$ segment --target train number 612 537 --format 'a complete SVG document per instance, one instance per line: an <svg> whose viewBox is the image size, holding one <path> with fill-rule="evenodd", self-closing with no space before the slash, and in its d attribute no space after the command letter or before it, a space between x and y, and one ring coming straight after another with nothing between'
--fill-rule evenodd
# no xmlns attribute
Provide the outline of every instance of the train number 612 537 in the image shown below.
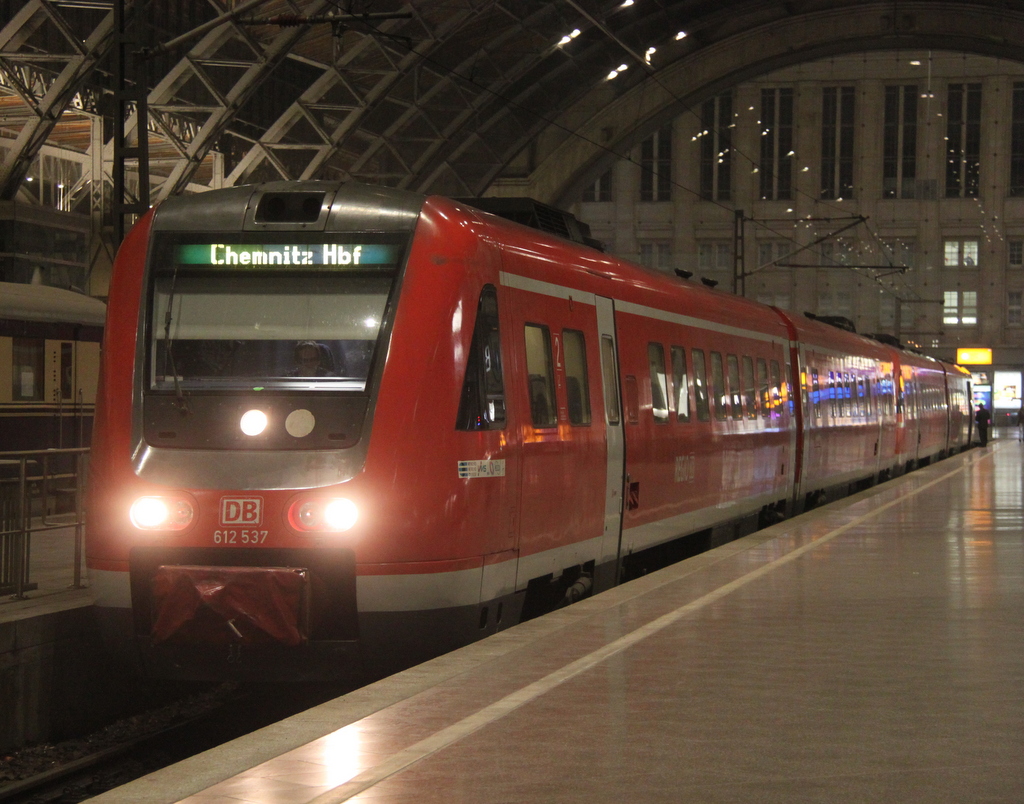
<svg viewBox="0 0 1024 804"><path fill-rule="evenodd" d="M215 544L261 544L265 542L268 534L268 530L252 530L248 529L236 530L233 529L229 530L215 530L213 534L213 540Z"/></svg>

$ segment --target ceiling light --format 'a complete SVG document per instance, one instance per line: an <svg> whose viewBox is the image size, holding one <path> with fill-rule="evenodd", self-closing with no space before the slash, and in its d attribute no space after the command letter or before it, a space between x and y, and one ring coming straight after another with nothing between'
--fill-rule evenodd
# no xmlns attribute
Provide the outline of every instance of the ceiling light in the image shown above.
<svg viewBox="0 0 1024 804"><path fill-rule="evenodd" d="M579 36L581 32L578 28L568 34L562 37L560 41L558 42L558 46L562 46L569 43L573 39Z"/></svg>
<svg viewBox="0 0 1024 804"><path fill-rule="evenodd" d="M685 31L680 31L676 34L675 38L677 41L686 38L687 34Z"/></svg>

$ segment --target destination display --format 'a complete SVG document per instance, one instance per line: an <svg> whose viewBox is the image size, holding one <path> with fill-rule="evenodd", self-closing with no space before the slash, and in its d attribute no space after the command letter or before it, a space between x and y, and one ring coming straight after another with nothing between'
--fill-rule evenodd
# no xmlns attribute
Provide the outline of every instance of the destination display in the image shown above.
<svg viewBox="0 0 1024 804"><path fill-rule="evenodd" d="M230 267L289 268L297 266L391 266L397 264L401 251L401 246L390 244L363 244L341 243L303 244L235 244L213 243L183 245L177 246L177 263L181 265L204 265Z"/></svg>

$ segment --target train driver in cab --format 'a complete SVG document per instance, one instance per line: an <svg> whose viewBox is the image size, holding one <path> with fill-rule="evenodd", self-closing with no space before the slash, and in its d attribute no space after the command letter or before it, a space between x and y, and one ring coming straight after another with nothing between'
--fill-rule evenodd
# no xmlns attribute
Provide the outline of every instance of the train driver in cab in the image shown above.
<svg viewBox="0 0 1024 804"><path fill-rule="evenodd" d="M333 377L338 376L334 370L334 362L332 353L326 345L309 340L297 342L294 352L296 366L289 372L289 376L300 377Z"/></svg>

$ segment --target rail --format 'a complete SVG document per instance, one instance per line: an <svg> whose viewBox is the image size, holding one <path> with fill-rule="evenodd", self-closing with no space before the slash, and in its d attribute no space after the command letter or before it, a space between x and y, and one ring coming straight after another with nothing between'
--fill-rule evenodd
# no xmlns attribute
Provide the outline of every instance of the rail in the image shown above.
<svg viewBox="0 0 1024 804"><path fill-rule="evenodd" d="M32 537L40 533L73 529L74 556L71 588L82 588L83 512L83 499L89 452L88 448L73 448L8 452L0 451L0 595L9 595L16 600L25 599L25 593L39 587L31 573Z"/></svg>

